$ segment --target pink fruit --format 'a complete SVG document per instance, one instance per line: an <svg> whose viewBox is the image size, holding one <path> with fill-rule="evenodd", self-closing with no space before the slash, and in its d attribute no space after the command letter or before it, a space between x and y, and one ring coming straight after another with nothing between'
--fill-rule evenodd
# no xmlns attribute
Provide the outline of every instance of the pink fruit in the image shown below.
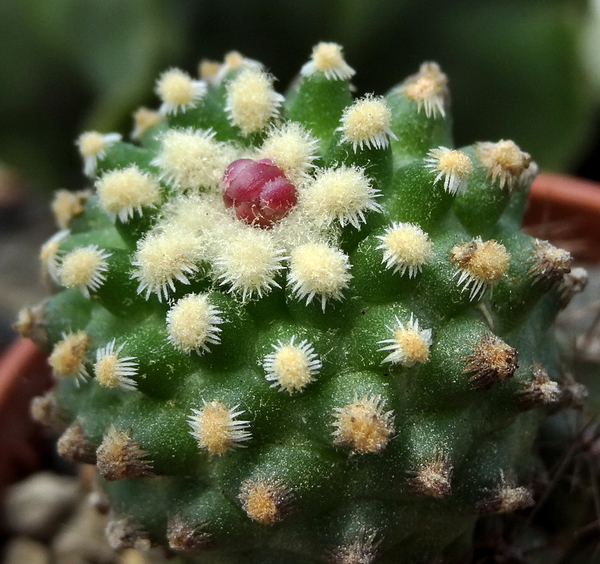
<svg viewBox="0 0 600 564"><path fill-rule="evenodd" d="M263 228L270 228L275 223L287 215L297 202L297 194L295 186L290 182L283 172L269 159L254 160L250 159L238 159L230 164L225 171L222 183L223 198L226 206L234 208L237 218L247 223Z"/></svg>

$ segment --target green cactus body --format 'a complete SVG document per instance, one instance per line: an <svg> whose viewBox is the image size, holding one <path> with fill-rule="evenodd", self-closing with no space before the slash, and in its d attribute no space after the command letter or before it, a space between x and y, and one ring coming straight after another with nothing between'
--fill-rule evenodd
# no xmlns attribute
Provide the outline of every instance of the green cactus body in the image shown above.
<svg viewBox="0 0 600 564"><path fill-rule="evenodd" d="M84 134L78 143L95 188L83 194L60 193L53 205L62 230L42 248L42 266L57 291L40 309L23 312L18 326L47 346L57 383L53 393L33 403L38 419L65 425L58 449L69 460L95 463L113 515L106 534L114 547L163 545L204 563L401 563L461 559L467 549L479 515L517 511L533 503L528 488L536 462L534 443L539 424L560 397L552 323L571 287L569 254L518 232L528 188L537 167L510 140L452 149L446 77L432 62L382 97L366 96L353 102L349 80L354 73L335 44L320 44L284 99L259 64L233 53L218 68L205 64L201 81L174 69L160 76L156 90L162 100L161 112L138 111L133 144L116 135Z"/></svg>

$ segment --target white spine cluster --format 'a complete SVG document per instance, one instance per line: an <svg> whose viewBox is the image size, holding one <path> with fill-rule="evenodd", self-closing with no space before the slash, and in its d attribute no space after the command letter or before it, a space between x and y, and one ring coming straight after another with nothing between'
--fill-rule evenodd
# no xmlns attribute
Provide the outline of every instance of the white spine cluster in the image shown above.
<svg viewBox="0 0 600 564"><path fill-rule="evenodd" d="M390 351L381 363L387 363L396 364L407 367L413 366L417 362L421 363L427 361L429 357L429 350L432 344L432 329L420 329L419 324L419 320L411 313L410 321L406 325L396 316L394 327L386 326L387 330L391 332L393 336L378 342L384 345L379 351Z"/></svg>
<svg viewBox="0 0 600 564"><path fill-rule="evenodd" d="M117 133L101 134L94 131L82 133L78 139L76 144L84 161L84 174L89 177L94 177L97 166L97 161L105 156L107 148L121 140L121 135Z"/></svg>
<svg viewBox="0 0 600 564"><path fill-rule="evenodd" d="M185 284L190 284L189 276L194 275L198 270L198 263L201 257L201 245L199 239L188 233L171 230L162 233L152 232L138 242L138 247L132 264L137 268L133 271L133 275L139 282L137 293L145 295L145 299L149 299L151 294L156 294L159 300L168 299L169 291L176 292L175 281Z"/></svg>
<svg viewBox="0 0 600 564"><path fill-rule="evenodd" d="M381 195L379 191L372 187L371 181L361 168L341 166L342 167L323 170L318 173L313 183L307 186L300 194L302 206L309 217L318 224L329 226L336 220L342 227L349 223L359 230L361 223L366 223L365 213L369 211L381 212L382 207L374 200Z"/></svg>
<svg viewBox="0 0 600 564"><path fill-rule="evenodd" d="M207 90L206 84L202 81L194 80L185 72L176 68L165 71L157 81L155 90L162 102L159 112L166 115L170 114L174 114L196 106L205 94Z"/></svg>
<svg viewBox="0 0 600 564"><path fill-rule="evenodd" d="M272 128L257 156L262 159L269 159L282 170L288 179L293 183L306 180L310 171L314 166L313 161L317 158L318 142L314 137L299 124L295 122L287 122L286 124Z"/></svg>
<svg viewBox="0 0 600 564"><path fill-rule="evenodd" d="M275 279L278 272L284 268L282 262L287 259L284 250L277 248L272 237L268 233L251 227L241 228L241 233L236 233L224 246L222 252L218 254L213 262L214 272L221 285L229 286L230 293L240 293L243 301L256 296L261 297L274 287L280 287Z"/></svg>
<svg viewBox="0 0 600 564"><path fill-rule="evenodd" d="M322 364L312 346L307 340L303 340L299 344L295 344L295 336L293 336L287 344L279 340L277 344L272 345L274 352L266 355L262 363L266 374L266 379L272 383L271 387L277 387L290 393L301 390L313 380L321 368Z"/></svg>
<svg viewBox="0 0 600 564"><path fill-rule="evenodd" d="M98 248L97 245L89 245L89 246L77 248L63 256L57 270L57 276L63 286L70 289L78 289L82 292L84 296L89 297L90 291L97 291L105 281L105 274L108 269L108 265L106 261L112 254Z"/></svg>
<svg viewBox="0 0 600 564"><path fill-rule="evenodd" d="M389 146L389 138L398 139L390 129L391 121L391 111L387 105L384 98L369 95L357 100L345 109L341 119L341 126L336 129L342 132L341 142L351 143L355 152L359 147L361 151L365 147L370 148L383 149Z"/></svg>
<svg viewBox="0 0 600 564"><path fill-rule="evenodd" d="M273 89L271 77L262 71L255 68L249 68L241 72L227 87L227 99L225 108L232 124L239 127L245 136L263 130L268 124L271 119L278 117L279 113L279 107L285 99Z"/></svg>
<svg viewBox="0 0 600 564"><path fill-rule="evenodd" d="M191 429L190 433L196 440L200 449L205 449L211 454L222 454L231 449L245 447L241 443L251 440L251 434L248 430L249 422L236 419L245 412L238 410L239 405L229 409L223 402L216 400L208 402L203 400L203 406L200 410L192 409L192 415L187 418Z"/></svg>
<svg viewBox="0 0 600 564"><path fill-rule="evenodd" d="M443 179L445 191L451 194L456 194L466 191L468 178L473 170L473 165L469 157L461 151L454 150L441 146L429 151L425 166L430 169L435 176L434 185Z"/></svg>
<svg viewBox="0 0 600 564"><path fill-rule="evenodd" d="M160 169L161 177L171 184L182 190L219 187L225 169L234 157L234 150L214 140L215 132L211 130L197 130L189 129L183 130L171 129L162 136L161 148L156 158L152 163Z"/></svg>
<svg viewBox="0 0 600 564"><path fill-rule="evenodd" d="M186 353L195 352L200 354L209 351L209 344L220 344L220 335L221 329L219 325L223 323L222 312L210 303L207 294L189 294L176 302L169 311L166 318L168 339L174 347Z"/></svg>
<svg viewBox="0 0 600 564"><path fill-rule="evenodd" d="M291 286L292 292L300 299L306 298L307 306L317 296L321 299L323 312L329 299L341 300L343 296L342 291L347 288L352 275L349 273L350 265L348 257L340 250L325 243L308 243L299 246L292 252L288 277L288 282Z"/></svg>
<svg viewBox="0 0 600 564"><path fill-rule="evenodd" d="M313 48L311 59L300 70L302 76L309 76L318 72L323 73L328 80L349 80L356 72L349 66L344 59L341 46L334 43L321 42Z"/></svg>
<svg viewBox="0 0 600 564"><path fill-rule="evenodd" d="M417 224L395 222L386 229L383 235L377 236L381 243L376 249L384 251L382 261L388 269L392 269L394 273L399 273L402 277L406 272L411 279L421 271L423 266L433 255L433 245L428 235Z"/></svg>
<svg viewBox="0 0 600 564"><path fill-rule="evenodd" d="M159 184L150 174L144 173L134 164L124 169L111 171L102 176L96 183L96 187L100 205L114 221L117 217L121 222L125 222L132 218L136 212L141 216L143 207L154 207L160 197Z"/></svg>
<svg viewBox="0 0 600 564"><path fill-rule="evenodd" d="M96 355L96 362L94 366L94 372L96 380L100 385L110 388L117 388L126 391L131 391L137 389L137 384L134 378L138 375L138 363L136 357L121 357L120 354L125 344L116 347L116 340L114 339L105 346L97 350Z"/></svg>

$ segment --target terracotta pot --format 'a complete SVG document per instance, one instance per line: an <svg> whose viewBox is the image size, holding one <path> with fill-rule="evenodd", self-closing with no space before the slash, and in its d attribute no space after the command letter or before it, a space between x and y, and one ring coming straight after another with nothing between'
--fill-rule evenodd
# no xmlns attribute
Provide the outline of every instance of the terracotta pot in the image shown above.
<svg viewBox="0 0 600 564"><path fill-rule="evenodd" d="M563 175L543 173L537 177L532 186L524 222L525 230L531 235L552 241L556 245L570 251L578 261L589 262L598 262L600 258L600 183L593 182Z"/></svg>
<svg viewBox="0 0 600 564"><path fill-rule="evenodd" d="M29 417L29 405L32 398L43 393L51 384L51 377L45 354L28 339L19 339L8 348L0 360L0 493L10 483L32 471L38 466L40 457L40 427Z"/></svg>

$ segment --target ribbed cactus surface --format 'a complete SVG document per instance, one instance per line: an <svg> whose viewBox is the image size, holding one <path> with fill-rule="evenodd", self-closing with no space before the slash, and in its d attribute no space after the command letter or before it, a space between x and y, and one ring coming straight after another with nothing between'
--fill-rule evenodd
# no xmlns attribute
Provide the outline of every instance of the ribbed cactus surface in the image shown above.
<svg viewBox="0 0 600 564"><path fill-rule="evenodd" d="M529 487L537 465L535 438L541 420L562 400L552 326L555 315L582 284L582 273L570 270L570 254L519 232L528 189L537 167L513 141L484 142L453 149L447 79L436 63L429 63L383 96L352 97L353 72L337 44L321 43L284 97L273 88L274 78L257 62L231 52L222 64L203 62L198 80L175 68L164 72L155 84L160 110L138 110L131 143L116 134L85 133L77 140L91 188L81 193L58 192L53 205L60 230L41 251L44 272L56 292L42 306L22 312L17 327L49 348L49 361L57 381L54 391L32 404L37 419L65 427L57 448L65 459L96 464L112 515L106 534L114 547L162 545L205 564L327 563L351 564L459 561L468 551L475 523L480 515L513 512L534 503Z"/></svg>

